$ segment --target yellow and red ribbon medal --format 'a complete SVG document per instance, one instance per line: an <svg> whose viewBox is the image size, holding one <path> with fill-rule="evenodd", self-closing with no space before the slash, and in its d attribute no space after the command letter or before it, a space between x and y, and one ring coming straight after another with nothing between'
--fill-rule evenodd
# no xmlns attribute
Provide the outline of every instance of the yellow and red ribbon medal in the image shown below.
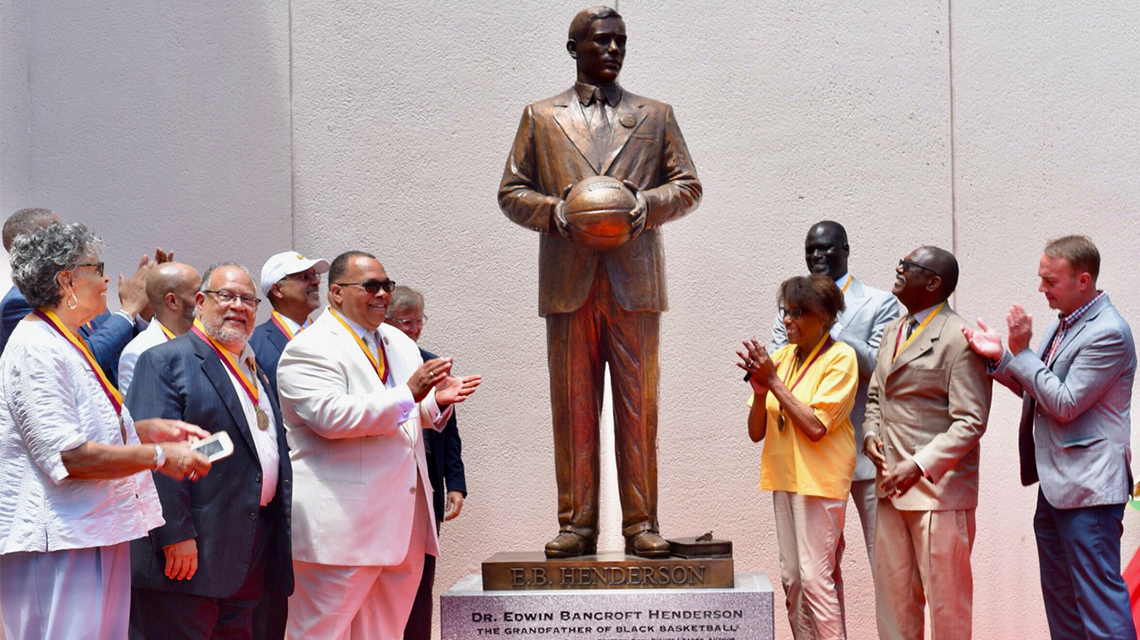
<svg viewBox="0 0 1140 640"><path fill-rule="evenodd" d="M200 320L195 318L191 331L213 349L229 372L238 380L240 385L252 402L255 409L258 428L263 431L267 429L269 425L268 416L258 403L259 393L256 381L251 381L238 364L234 355L208 335Z"/></svg>
<svg viewBox="0 0 1140 640"><path fill-rule="evenodd" d="M275 309L270 317L272 321L282 333L286 336L287 340L292 340L295 336L294 332L290 329L288 324L280 314Z"/></svg>
<svg viewBox="0 0 1140 640"><path fill-rule="evenodd" d="M389 369L385 350L382 343L378 341L377 347L381 357L379 362L361 338L334 309L330 307L329 310L355 340L358 345L367 357L380 379L384 384L388 384L388 377Z"/></svg>
<svg viewBox="0 0 1140 640"><path fill-rule="evenodd" d="M122 416L122 407L123 399L121 394L115 386L110 381L99 365L86 343L81 336L72 333L52 310L47 308L37 308L34 313L70 343L83 357L99 382L116 413L119 419L121 435L125 444L127 440L125 426Z"/></svg>

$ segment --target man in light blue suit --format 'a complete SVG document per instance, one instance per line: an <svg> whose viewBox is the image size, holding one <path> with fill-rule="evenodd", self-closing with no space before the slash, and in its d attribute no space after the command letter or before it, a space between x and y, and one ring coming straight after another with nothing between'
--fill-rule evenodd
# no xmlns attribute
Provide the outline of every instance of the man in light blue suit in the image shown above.
<svg viewBox="0 0 1140 640"><path fill-rule="evenodd" d="M1069 236L1048 242L1039 265L1040 290L1060 316L1050 322L1036 353L1029 348L1033 321L1020 305L1013 305L1007 317L1009 348L1005 349L998 334L979 319L979 330L963 329L974 350L991 359L990 373L994 378L1024 398L1019 436L1022 483L1027 486L1040 481L1034 524L1046 613L1053 640L1136 638L1128 592L1120 571L1120 544L1124 506L1131 492L1130 451L1130 403L1137 361L1131 329L1096 283L1100 261L1099 251L1086 236Z"/></svg>
<svg viewBox="0 0 1140 640"><path fill-rule="evenodd" d="M873 545L877 503L875 492L876 469L862 451L864 413L866 408L868 383L876 365L876 356L885 326L899 315L898 301L891 293L870 287L855 279L848 269L849 247L847 233L841 224L831 221L822 221L810 227L805 242L805 258L810 273L830 276L844 293L845 310L840 313L832 330L832 337L850 345L856 351L859 373L859 383L851 418L855 431L857 458L850 494L859 514L869 558L873 559ZM786 331L781 317L778 313L772 331L771 351L787 344Z"/></svg>

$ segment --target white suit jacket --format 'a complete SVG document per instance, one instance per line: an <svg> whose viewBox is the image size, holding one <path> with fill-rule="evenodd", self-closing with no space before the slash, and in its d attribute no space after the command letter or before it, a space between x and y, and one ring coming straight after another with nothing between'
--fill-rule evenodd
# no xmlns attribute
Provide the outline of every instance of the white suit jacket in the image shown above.
<svg viewBox="0 0 1140 640"><path fill-rule="evenodd" d="M277 375L283 418L288 438L294 477L292 525L293 559L312 563L353 566L392 566L403 562L411 540L418 480L429 515L428 523L434 523L430 484L420 430L424 426L439 427L440 410L431 391L420 404L415 403L406 381L423 362L414 342L397 329L383 324L379 327L395 386L386 388L350 332L327 309L315 322L288 343L280 360ZM434 526L428 526L427 552L438 556L438 539Z"/></svg>
<svg viewBox="0 0 1140 640"><path fill-rule="evenodd" d="M859 379L855 403L849 416L854 428L857 455L853 481L873 480L876 476L876 469L862 451L863 427L869 381L876 365L876 358L886 324L900 315L899 303L891 293L865 285L852 276L852 281L844 295L845 309L837 316L837 324L842 328L837 339L851 346L855 351L858 363ZM781 317L777 316L773 325L770 352L787 344L786 330Z"/></svg>

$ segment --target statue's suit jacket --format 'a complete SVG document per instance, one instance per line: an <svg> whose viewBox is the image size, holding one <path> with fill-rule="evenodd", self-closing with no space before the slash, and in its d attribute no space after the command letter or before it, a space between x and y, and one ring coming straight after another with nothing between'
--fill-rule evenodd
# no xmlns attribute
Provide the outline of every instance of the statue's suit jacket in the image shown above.
<svg viewBox="0 0 1140 640"><path fill-rule="evenodd" d="M383 324L379 327L395 386L387 389L349 331L327 310L287 344L278 366L278 385L295 480L293 508L293 558L304 562L348 566L394 566L404 561L411 541L418 475L429 514L435 518L431 502L431 483L425 459L421 427L442 428L444 423L432 389L421 403L416 403L406 382L423 362L415 343L395 327ZM436 556L438 542L433 520L426 549Z"/></svg>
<svg viewBox="0 0 1140 640"><path fill-rule="evenodd" d="M262 469L247 419L228 372L212 348L191 332L142 352L136 365L135 374L125 401L135 419L160 418L184 420L212 432L227 431L234 445L234 454L214 464L209 474L197 481L176 481L160 473L153 473L167 524L151 531L148 537L131 542L132 585L136 587L216 598L229 598L240 589L250 569L261 497ZM276 398L270 397L278 436L279 472L275 497L268 506L269 512L265 590L291 595L293 588L290 531L292 473ZM198 570L190 580L171 580L165 576L165 546L195 537L198 551ZM268 381L260 371L262 386L268 388Z"/></svg>
<svg viewBox="0 0 1140 640"><path fill-rule="evenodd" d="M589 294L599 262L605 267L619 305L627 311L664 311L667 307L662 239L657 227L696 209L703 191L671 106L624 91L613 115L613 141L601 167L596 165L593 139L574 87L560 94L526 107L507 161L498 195L500 207L513 222L541 233L539 254L539 315L574 312L583 304ZM554 223L555 210L564 188L596 174L630 181L643 193L648 205L645 232L617 249L599 253L560 236Z"/></svg>
<svg viewBox="0 0 1140 640"><path fill-rule="evenodd" d="M1007 351L993 372L993 377L1024 398L1020 430L1021 478L1025 486L1040 480L1042 493L1053 507L1063 509L1126 503L1133 487L1130 469L1130 405L1137 360L1131 329L1106 296L1090 308L1067 333L1050 368L1033 351L1026 349L1013 356ZM1042 337L1038 350L1047 351L1060 325L1055 317Z"/></svg>
<svg viewBox="0 0 1140 640"><path fill-rule="evenodd" d="M858 361L859 379L855 403L849 416L854 427L857 453L855 471L853 477L855 481L872 480L876 475L875 467L862 451L863 427L869 382L876 365L876 358L886 324L899 316L899 303L891 293L864 285L854 277L844 296L845 308L837 317L837 322L842 328L838 339L853 347ZM788 343L783 319L778 316L773 326L770 347L772 352ZM855 340L844 340L844 336L852 336Z"/></svg>
<svg viewBox="0 0 1140 640"><path fill-rule="evenodd" d="M887 325L869 386L863 432L877 433L884 442L888 464L892 466L907 458L915 459L933 480L922 478L903 495L890 498L896 509L911 511L975 509L978 496L979 441L986 428L991 401L992 383L986 371L986 361L969 347L962 333L963 319L945 305L931 320L923 331L892 360L896 345L906 340L899 330L906 319L905 315ZM876 491L880 499L887 498L880 490Z"/></svg>

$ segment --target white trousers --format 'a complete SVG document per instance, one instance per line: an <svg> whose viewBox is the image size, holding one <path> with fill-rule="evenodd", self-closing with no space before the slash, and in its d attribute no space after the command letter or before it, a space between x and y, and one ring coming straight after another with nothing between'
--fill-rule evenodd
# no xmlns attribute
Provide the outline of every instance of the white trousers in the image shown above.
<svg viewBox="0 0 1140 640"><path fill-rule="evenodd" d="M803 495L782 491L773 491L773 499L783 587L785 592L789 619L795 640L846 640L843 602L843 584L840 567L844 548L843 531L845 519L846 501Z"/></svg>
<svg viewBox="0 0 1140 640"><path fill-rule="evenodd" d="M401 640L422 576L429 527L433 527L423 495L417 495L411 539L407 554L401 564L393 566L342 566L293 561L295 590L289 599L286 637L290 640ZM422 482L418 482L418 492L423 493Z"/></svg>
<svg viewBox="0 0 1140 640"><path fill-rule="evenodd" d="M131 577L129 541L110 546L49 552L17 552L0 556L0 607L5 635L10 639L91 640L126 640L129 622Z"/></svg>

